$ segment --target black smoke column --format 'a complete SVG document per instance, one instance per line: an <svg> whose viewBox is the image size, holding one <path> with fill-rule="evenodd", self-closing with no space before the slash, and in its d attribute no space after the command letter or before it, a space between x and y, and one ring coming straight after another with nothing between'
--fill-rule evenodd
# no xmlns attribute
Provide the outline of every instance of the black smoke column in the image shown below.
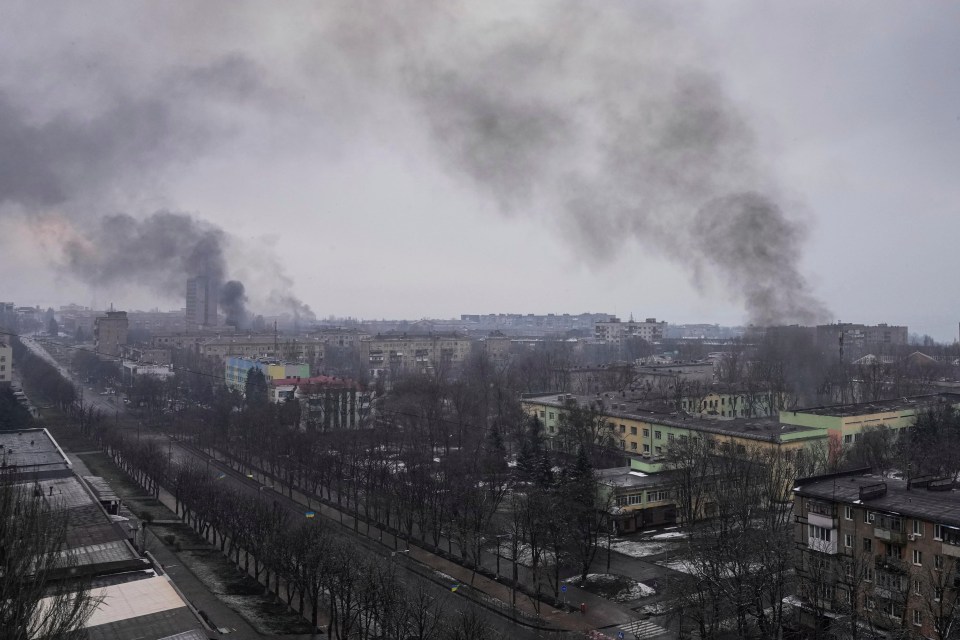
<svg viewBox="0 0 960 640"><path fill-rule="evenodd" d="M232 280L227 282L221 287L220 294L220 305L226 317L225 323L238 329L244 329L248 327L248 313L246 307L247 298L245 294L245 287L240 281Z"/></svg>

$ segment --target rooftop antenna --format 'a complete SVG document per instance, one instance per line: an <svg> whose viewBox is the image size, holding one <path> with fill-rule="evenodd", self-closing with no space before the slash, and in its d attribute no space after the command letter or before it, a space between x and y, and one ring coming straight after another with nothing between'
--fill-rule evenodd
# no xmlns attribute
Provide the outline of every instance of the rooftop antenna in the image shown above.
<svg viewBox="0 0 960 640"><path fill-rule="evenodd" d="M279 358L278 336L277 327L277 320L274 320L274 349L275 357Z"/></svg>

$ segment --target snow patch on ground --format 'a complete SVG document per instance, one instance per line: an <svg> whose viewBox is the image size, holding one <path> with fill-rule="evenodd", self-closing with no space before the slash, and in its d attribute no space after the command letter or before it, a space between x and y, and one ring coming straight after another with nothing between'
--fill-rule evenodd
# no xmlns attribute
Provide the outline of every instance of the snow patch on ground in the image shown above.
<svg viewBox="0 0 960 640"><path fill-rule="evenodd" d="M532 567L533 554L529 544L518 544L516 562L526 567ZM513 542L509 540L501 540L499 546L501 558L507 561L512 561L513 553ZM555 562L555 558L554 554L545 550L541 550L539 558L539 566L552 566Z"/></svg>
<svg viewBox="0 0 960 640"><path fill-rule="evenodd" d="M681 559L665 562L658 562L657 564L666 568L696 576L702 576L704 571L689 560ZM719 577L728 578L733 577L735 568L731 566L726 566L721 572L722 575ZM761 570L760 565L751 565L750 570Z"/></svg>
<svg viewBox="0 0 960 640"><path fill-rule="evenodd" d="M653 541L620 539L614 539L610 545L611 550L615 551L622 554L637 558L650 556L660 554L673 549L673 545L665 541Z"/></svg>
<svg viewBox="0 0 960 640"><path fill-rule="evenodd" d="M627 577L613 574L587 574L585 583L581 583L579 577L569 578L563 582L585 589L589 592L603 597L614 602L623 603L654 595L656 591L650 586Z"/></svg>
<svg viewBox="0 0 960 640"><path fill-rule="evenodd" d="M656 540L661 540L680 539L687 538L688 534L678 531L674 531L655 535L650 538Z"/></svg>

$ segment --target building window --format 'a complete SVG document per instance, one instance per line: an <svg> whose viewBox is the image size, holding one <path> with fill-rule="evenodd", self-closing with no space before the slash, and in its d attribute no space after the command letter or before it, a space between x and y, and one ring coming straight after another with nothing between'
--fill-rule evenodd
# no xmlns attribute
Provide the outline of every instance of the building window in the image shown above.
<svg viewBox="0 0 960 640"><path fill-rule="evenodd" d="M546 411L542 410L539 412L539 416L542 418L546 417L545 416L545 412Z"/></svg>
<svg viewBox="0 0 960 640"><path fill-rule="evenodd" d="M644 428L643 431L643 436L645 437L649 437L650 433L648 428Z"/></svg>
<svg viewBox="0 0 960 640"><path fill-rule="evenodd" d="M848 548L852 547L853 545L853 535L849 534L845 534L844 537L844 546Z"/></svg>
<svg viewBox="0 0 960 640"><path fill-rule="evenodd" d="M853 508L850 506L845 506L844 509L844 515L846 520L853 520L854 515L853 514Z"/></svg>
<svg viewBox="0 0 960 640"><path fill-rule="evenodd" d="M924 528L923 521L917 520L913 520L913 534L917 536L922 536Z"/></svg>
<svg viewBox="0 0 960 640"><path fill-rule="evenodd" d="M917 595L921 595L923 594L922 587L922 582L918 580L914 580L913 582L914 590L914 594Z"/></svg>
<svg viewBox="0 0 960 640"><path fill-rule="evenodd" d="M832 530L815 525L809 525L809 537L830 543Z"/></svg>
<svg viewBox="0 0 960 640"><path fill-rule="evenodd" d="M943 589L939 587L935 587L934 590L934 600L938 602L942 599L943 595Z"/></svg>
<svg viewBox="0 0 960 640"><path fill-rule="evenodd" d="M633 426L630 429L631 435L632 435L636 436L638 432L637 429L637 427Z"/></svg>
<svg viewBox="0 0 960 640"><path fill-rule="evenodd" d="M661 455L662 453L662 447L660 446L656 446L655 448L655 452L657 455Z"/></svg>
<svg viewBox="0 0 960 640"><path fill-rule="evenodd" d="M649 454L650 450L650 445L648 444L644 444L643 447L643 452Z"/></svg>
<svg viewBox="0 0 960 640"><path fill-rule="evenodd" d="M637 450L637 442L631 442L631 450Z"/></svg>
<svg viewBox="0 0 960 640"><path fill-rule="evenodd" d="M943 556L937 553L934 557L934 568L939 571L943 569Z"/></svg>
<svg viewBox="0 0 960 640"><path fill-rule="evenodd" d="M625 425L620 424L622 425L619 426L620 432L621 433L625 433Z"/></svg>
<svg viewBox="0 0 960 640"><path fill-rule="evenodd" d="M863 550L866 552L871 552L872 550L872 538L864 538L863 541Z"/></svg>
<svg viewBox="0 0 960 640"><path fill-rule="evenodd" d="M621 449L625 449L626 447L626 441L622 440L620 440L620 443Z"/></svg>
<svg viewBox="0 0 960 640"><path fill-rule="evenodd" d="M668 433L668 441L672 442L673 441L675 440L675 435L672 433Z"/></svg>
<svg viewBox="0 0 960 640"><path fill-rule="evenodd" d="M913 624L916 626L922 626L923 620L922 611L914 609L913 614Z"/></svg>
<svg viewBox="0 0 960 640"><path fill-rule="evenodd" d="M922 566L922 551L914 549L912 553L913 559L913 564L918 566Z"/></svg>
<svg viewBox="0 0 960 640"><path fill-rule="evenodd" d="M662 434L660 430L656 430L654 433L654 435L655 439L659 440L662 439Z"/></svg>
<svg viewBox="0 0 960 640"><path fill-rule="evenodd" d="M847 444L851 444L852 442L852 435L849 434L844 436L844 443Z"/></svg>
<svg viewBox="0 0 960 640"><path fill-rule="evenodd" d="M555 414L554 412L550 412L549 415L549 419L551 419L551 420L555 418Z"/></svg>

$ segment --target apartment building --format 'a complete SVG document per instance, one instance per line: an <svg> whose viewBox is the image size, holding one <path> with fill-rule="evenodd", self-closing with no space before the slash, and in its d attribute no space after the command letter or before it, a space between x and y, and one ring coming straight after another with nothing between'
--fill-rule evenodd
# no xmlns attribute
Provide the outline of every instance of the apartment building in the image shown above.
<svg viewBox="0 0 960 640"><path fill-rule="evenodd" d="M264 375L268 384L274 380L294 378L309 378L310 368L308 364L297 362L286 362L262 358L228 357L225 363L225 382L228 387L243 393L245 389L249 372L255 369L261 371Z"/></svg>
<svg viewBox="0 0 960 640"><path fill-rule="evenodd" d="M644 528L672 524L677 522L677 510L673 490L674 476L673 472L647 473L643 471L631 460L631 466L598 470L597 474L602 502L606 504L610 515L614 534L630 533Z"/></svg>
<svg viewBox="0 0 960 640"><path fill-rule="evenodd" d="M12 382L13 364L12 348L5 339L0 338L0 386L8 385Z"/></svg>
<svg viewBox="0 0 960 640"><path fill-rule="evenodd" d="M363 390L359 383L347 378L340 378L329 376L308 377L275 379L270 382L271 401L275 402L298 401L301 407L301 428L323 431L371 426L367 420L371 412L371 394Z"/></svg>
<svg viewBox="0 0 960 640"><path fill-rule="evenodd" d="M882 427L897 431L910 427L914 424L919 414L946 405L960 409L960 393L943 392L943 393L915 396L893 400L826 406L780 411L780 421L786 424L810 427L823 430L831 442L831 448L839 450L844 445L851 445L857 442L865 430Z"/></svg>
<svg viewBox="0 0 960 640"><path fill-rule="evenodd" d="M398 335L378 335L360 341L361 362L367 369L373 379L387 374L394 375L401 373L427 373L435 370L439 367L456 367L462 364L470 354L473 342L469 338L456 334L436 334L414 335L402 334Z"/></svg>
<svg viewBox="0 0 960 640"><path fill-rule="evenodd" d="M122 349L127 343L129 325L127 313L123 311L108 311L105 315L96 318L94 328L94 342L96 351L100 354L110 356L120 356Z"/></svg>
<svg viewBox="0 0 960 640"><path fill-rule="evenodd" d="M657 322L656 318L648 318L642 322L638 322L631 319L625 323L616 317L612 317L605 321L597 322L594 327L594 336L596 340L610 344L619 345L630 338L640 338L649 342L658 342L663 340L667 325L665 321Z"/></svg>
<svg viewBox="0 0 960 640"><path fill-rule="evenodd" d="M960 495L952 478L923 477L906 480L875 475L864 469L797 480L794 492L795 536L801 623L840 635L843 626L855 621L865 637L947 638L946 627L956 625L960 559Z"/></svg>
<svg viewBox="0 0 960 640"><path fill-rule="evenodd" d="M315 336L289 336L269 334L234 334L215 337L202 342L198 347L201 355L223 359L233 356L252 358L270 358L313 363L316 367L324 360L326 344L322 338Z"/></svg>
<svg viewBox="0 0 960 640"><path fill-rule="evenodd" d="M537 416L543 424L547 446L557 449L562 448L561 427L564 412L575 406L587 407L592 405L599 408L609 430L607 434L631 460L631 466L642 472L659 472L668 447L674 442L682 442L690 438L702 438L716 440L721 447L735 453L757 448L792 454L816 442L824 442L827 436L822 429L801 425L790 425L773 418L742 418L727 420L716 420L675 412L671 413L646 409L642 404L618 398L605 399L601 405L595 396L576 396L572 394L554 394L547 396L526 397L521 400L521 406L526 413Z"/></svg>

